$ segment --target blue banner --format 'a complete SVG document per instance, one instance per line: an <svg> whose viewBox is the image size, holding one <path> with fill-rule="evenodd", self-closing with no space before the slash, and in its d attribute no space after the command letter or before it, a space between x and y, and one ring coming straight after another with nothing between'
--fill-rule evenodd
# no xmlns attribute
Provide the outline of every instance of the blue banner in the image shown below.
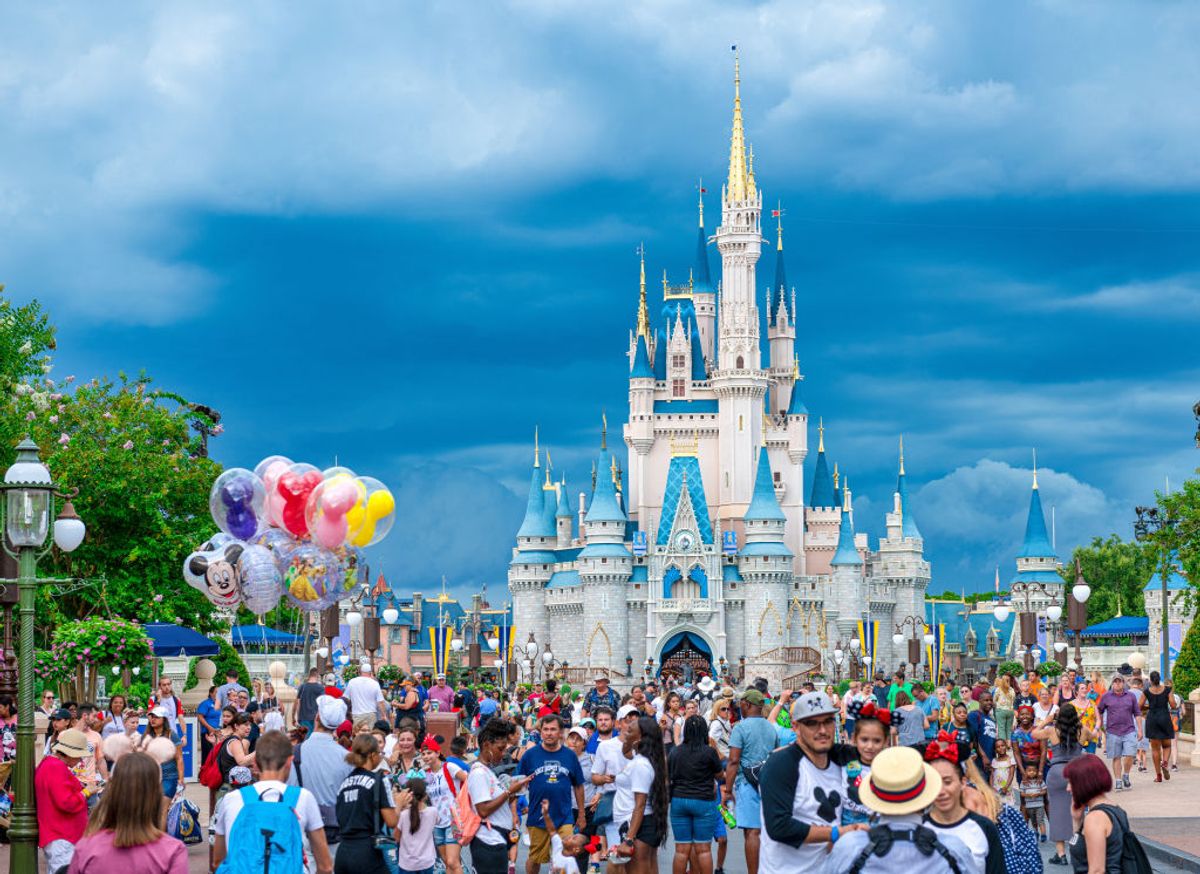
<svg viewBox="0 0 1200 874"><path fill-rule="evenodd" d="M448 626L434 627L429 628L434 676L446 673L450 650L450 645L453 635L453 629Z"/></svg>
<svg viewBox="0 0 1200 874"><path fill-rule="evenodd" d="M945 629L945 624L938 624L931 627L927 626L927 631L933 635L934 641L932 645L926 646L926 652L927 662L930 667L930 676L932 681L936 683L939 681L944 661Z"/></svg>
<svg viewBox="0 0 1200 874"><path fill-rule="evenodd" d="M735 531L724 531L722 534L722 549L725 554L736 554L738 550L737 536Z"/></svg>
<svg viewBox="0 0 1200 874"><path fill-rule="evenodd" d="M632 541L632 551L634 555L641 556L646 556L648 549L647 533L643 531L634 531Z"/></svg>

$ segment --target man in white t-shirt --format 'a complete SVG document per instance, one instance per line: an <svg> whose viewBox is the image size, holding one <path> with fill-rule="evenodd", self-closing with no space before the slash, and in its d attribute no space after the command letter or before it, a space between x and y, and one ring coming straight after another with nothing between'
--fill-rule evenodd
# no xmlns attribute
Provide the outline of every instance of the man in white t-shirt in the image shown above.
<svg viewBox="0 0 1200 874"><path fill-rule="evenodd" d="M792 720L797 742L771 753L760 773L761 823L760 865L763 872L818 871L824 859L828 846L843 834L868 828L866 823L840 825L846 790L845 764L858 753L853 746L835 744L837 709L824 693L814 691L801 695L793 707Z"/></svg>
<svg viewBox="0 0 1200 874"><path fill-rule="evenodd" d="M388 719L387 705L380 685L373 675L373 669L370 661L363 661L360 666L360 673L346 684L343 697L348 701L352 720L368 717L373 721L378 718Z"/></svg>
<svg viewBox="0 0 1200 874"><path fill-rule="evenodd" d="M289 788L286 783L292 762L292 746L287 736L281 732L271 731L259 737L255 752L256 761L260 770L260 778L253 786L258 795L272 802L282 797ZM333 860L327 843L321 813L317 802L310 790L299 788L299 797L294 809L299 822L303 838L306 870L324 874L333 874ZM244 805L239 791L234 791L225 796L216 809L213 820L214 843L212 857L214 866L219 866L228 853L242 851L240 847L230 847L227 843L235 822Z"/></svg>

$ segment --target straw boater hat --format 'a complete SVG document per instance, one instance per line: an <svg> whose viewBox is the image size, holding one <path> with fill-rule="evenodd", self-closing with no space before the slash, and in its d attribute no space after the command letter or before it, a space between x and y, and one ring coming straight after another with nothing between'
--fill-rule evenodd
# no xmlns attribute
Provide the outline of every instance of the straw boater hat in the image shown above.
<svg viewBox="0 0 1200 874"><path fill-rule="evenodd" d="M937 771L924 761L918 751L910 747L893 747L881 751L872 762L869 777L859 785L860 801L871 810L884 815L901 815L919 812L930 806L941 790L942 781Z"/></svg>
<svg viewBox="0 0 1200 874"><path fill-rule="evenodd" d="M87 739L83 732L76 729L67 729L60 733L52 749L53 752L76 758L85 758L88 754Z"/></svg>

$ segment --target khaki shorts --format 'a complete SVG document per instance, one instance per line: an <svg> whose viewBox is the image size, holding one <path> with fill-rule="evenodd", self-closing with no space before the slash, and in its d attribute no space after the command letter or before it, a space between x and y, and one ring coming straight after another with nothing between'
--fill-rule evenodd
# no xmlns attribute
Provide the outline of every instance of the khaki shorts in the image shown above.
<svg viewBox="0 0 1200 874"><path fill-rule="evenodd" d="M529 850L529 860L537 864L546 864L550 862L551 848L550 832L545 829L531 826L527 829L530 841ZM557 828L557 834L564 839L574 834L574 825L564 825Z"/></svg>

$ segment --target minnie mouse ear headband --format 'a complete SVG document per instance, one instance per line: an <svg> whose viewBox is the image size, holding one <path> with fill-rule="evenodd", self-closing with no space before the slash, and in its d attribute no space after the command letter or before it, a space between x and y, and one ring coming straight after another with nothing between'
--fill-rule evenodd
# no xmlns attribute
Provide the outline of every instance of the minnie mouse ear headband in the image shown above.
<svg viewBox="0 0 1200 874"><path fill-rule="evenodd" d="M939 731L938 736L917 747L926 763L931 763L941 759L949 762L955 765L961 770L969 759L971 754L970 745L959 741L957 735L944 731Z"/></svg>
<svg viewBox="0 0 1200 874"><path fill-rule="evenodd" d="M429 750L440 755L441 751L441 746L434 736L427 736L422 744L422 749Z"/></svg>
<svg viewBox="0 0 1200 874"><path fill-rule="evenodd" d="M856 701L847 706L847 717L852 720L867 719L874 719L886 726L891 726L893 717L892 711L878 706L874 700Z"/></svg>
<svg viewBox="0 0 1200 874"><path fill-rule="evenodd" d="M1031 714L1035 712L1033 707L1029 705L1023 705L1017 708L1017 714L1019 715L1022 713L1027 712Z"/></svg>

